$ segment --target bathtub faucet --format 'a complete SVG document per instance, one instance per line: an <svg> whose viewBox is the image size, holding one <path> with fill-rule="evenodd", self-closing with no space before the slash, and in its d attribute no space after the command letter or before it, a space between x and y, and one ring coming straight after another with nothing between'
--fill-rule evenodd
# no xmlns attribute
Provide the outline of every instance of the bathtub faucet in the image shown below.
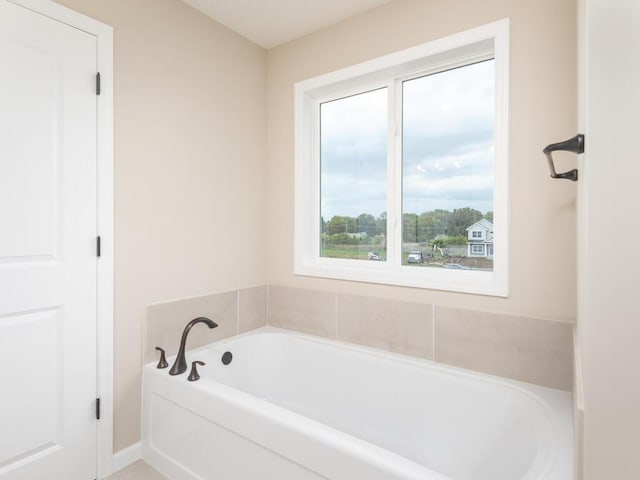
<svg viewBox="0 0 640 480"><path fill-rule="evenodd" d="M185 353L186 342L189 332L194 325L198 323L204 323L211 329L215 328L219 325L205 317L199 317L192 320L186 325L182 334L179 350L175 361L169 372L170 375L177 375L183 373L187 368Z"/></svg>

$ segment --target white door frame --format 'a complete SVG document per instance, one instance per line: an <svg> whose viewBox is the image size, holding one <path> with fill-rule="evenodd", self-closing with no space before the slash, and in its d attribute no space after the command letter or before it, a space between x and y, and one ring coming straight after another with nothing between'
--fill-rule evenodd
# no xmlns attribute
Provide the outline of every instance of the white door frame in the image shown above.
<svg viewBox="0 0 640 480"><path fill-rule="evenodd" d="M97 41L97 69L101 77L101 91L97 98L97 229L101 239L101 253L97 266L97 394L100 399L101 417L97 424L97 474L100 479L112 474L113 448L113 274L114 269L113 244L113 221L114 215L113 188L114 184L113 171L113 29L109 26L54 2L50 0L6 0L12 3L19 5L95 36Z"/></svg>

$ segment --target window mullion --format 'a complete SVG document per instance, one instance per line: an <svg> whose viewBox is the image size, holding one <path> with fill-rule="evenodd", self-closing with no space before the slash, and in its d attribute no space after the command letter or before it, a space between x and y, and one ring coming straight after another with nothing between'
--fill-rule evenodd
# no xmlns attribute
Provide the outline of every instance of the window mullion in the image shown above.
<svg viewBox="0 0 640 480"><path fill-rule="evenodd" d="M388 207L387 214L387 259L390 266L394 268L400 267L402 260L402 166L401 158L402 154L402 95L401 82L394 79L389 82L388 89L389 98L388 103L388 156L387 160L388 178L387 190L388 194L387 203Z"/></svg>

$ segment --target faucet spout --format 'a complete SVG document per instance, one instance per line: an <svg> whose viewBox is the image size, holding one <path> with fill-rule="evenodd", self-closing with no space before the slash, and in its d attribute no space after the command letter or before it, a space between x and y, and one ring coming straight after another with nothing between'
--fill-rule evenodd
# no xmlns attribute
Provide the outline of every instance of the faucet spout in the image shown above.
<svg viewBox="0 0 640 480"><path fill-rule="evenodd" d="M175 361L169 372L170 375L177 375L186 371L187 365L185 355L186 343L189 332L193 326L199 323L203 323L211 329L215 328L219 325L206 317L199 317L190 321L185 327L182 334L178 353Z"/></svg>

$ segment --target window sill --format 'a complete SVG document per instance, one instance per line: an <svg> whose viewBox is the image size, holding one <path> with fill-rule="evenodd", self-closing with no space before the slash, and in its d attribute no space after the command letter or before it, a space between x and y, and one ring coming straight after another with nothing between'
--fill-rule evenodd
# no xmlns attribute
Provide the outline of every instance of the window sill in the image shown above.
<svg viewBox="0 0 640 480"><path fill-rule="evenodd" d="M506 275L500 275L495 271L459 270L452 270L434 267L408 266L393 267L385 262L377 262L362 260L352 260L321 258L315 261L297 265L293 271L296 275L317 277L371 283L437 290L502 297L508 297L508 280Z"/></svg>

